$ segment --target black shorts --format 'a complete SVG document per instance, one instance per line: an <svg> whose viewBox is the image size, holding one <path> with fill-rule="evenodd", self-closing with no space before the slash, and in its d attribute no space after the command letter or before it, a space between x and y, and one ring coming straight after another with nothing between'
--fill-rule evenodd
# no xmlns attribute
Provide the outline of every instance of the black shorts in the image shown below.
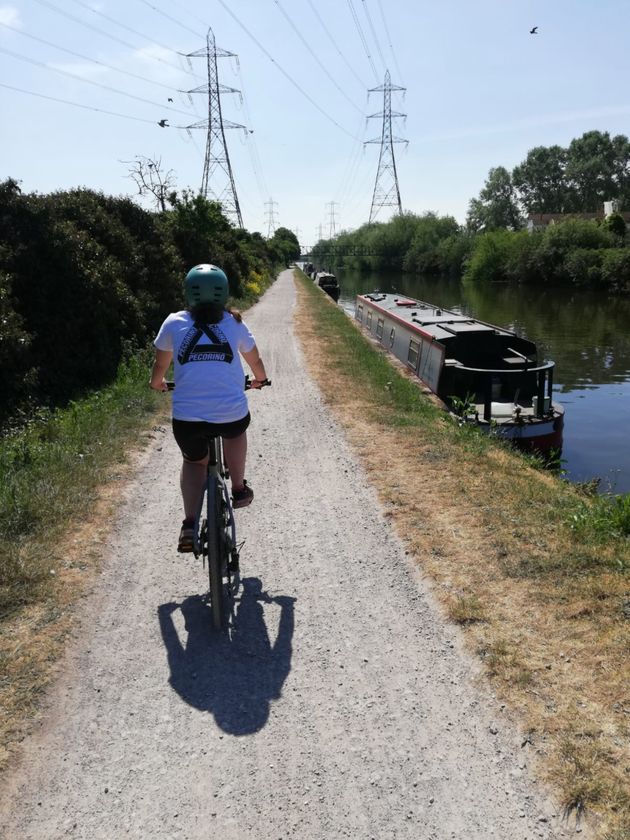
<svg viewBox="0 0 630 840"><path fill-rule="evenodd" d="M191 461L199 461L205 458L208 453L208 439L217 436L229 439L238 437L248 428L251 419L249 412L240 420L227 423L213 423L201 421L184 421L173 418L172 425L174 437L185 459Z"/></svg>

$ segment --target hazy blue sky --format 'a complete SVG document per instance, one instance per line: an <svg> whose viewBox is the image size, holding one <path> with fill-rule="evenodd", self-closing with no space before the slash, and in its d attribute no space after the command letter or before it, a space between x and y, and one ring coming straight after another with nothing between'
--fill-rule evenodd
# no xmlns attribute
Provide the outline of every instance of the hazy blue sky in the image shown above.
<svg viewBox="0 0 630 840"><path fill-rule="evenodd" d="M396 122L394 133L410 143L395 147L403 209L419 213L432 210L464 220L469 199L478 194L491 166L515 166L534 145L565 144L590 129L630 134L630 109L627 50L630 7L628 0L476 0L414 0L77 0L0 0L0 177L18 178L25 190L45 192L82 185L114 194L134 194L126 162L138 154L161 158L163 167L175 171L178 188L200 187L206 133L197 130L192 141L181 127L204 118L208 104L203 95L195 96L196 111L179 91L205 83L205 60L195 59L195 78L178 54L204 48L207 25L212 27L218 46L239 55L240 71L232 58L219 61L221 83L244 91L245 103L227 94L222 101L224 119L247 125L254 133L226 132L245 227L267 233L266 202L273 198L277 223L299 231L300 242L312 244L321 225L326 236L331 228L330 202L334 201L336 228L354 228L368 220L378 160L378 145L363 146L364 140L380 137L381 121L364 117L382 110L382 93L367 98L367 89L382 84L386 65L394 82L407 88L406 98L394 97L393 107L409 116ZM120 114L115 116L31 96L8 86ZM161 129L156 123L165 117L173 127ZM121 92L87 84L88 80Z"/></svg>

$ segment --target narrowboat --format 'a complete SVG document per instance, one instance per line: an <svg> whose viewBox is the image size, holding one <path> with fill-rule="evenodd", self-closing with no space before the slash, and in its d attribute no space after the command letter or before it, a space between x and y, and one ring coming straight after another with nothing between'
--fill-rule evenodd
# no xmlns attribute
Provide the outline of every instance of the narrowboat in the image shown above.
<svg viewBox="0 0 630 840"><path fill-rule="evenodd" d="M336 276L327 272L319 272L315 274L314 280L317 285L321 288L336 302L339 300L340 292L340 288Z"/></svg>
<svg viewBox="0 0 630 840"><path fill-rule="evenodd" d="M421 301L395 294L375 292L357 296L355 306L355 319L375 340L404 364L454 413L526 449L535 450L544 455L560 453L562 446L564 408L552 400L554 362L538 360L536 344L512 331Z"/></svg>

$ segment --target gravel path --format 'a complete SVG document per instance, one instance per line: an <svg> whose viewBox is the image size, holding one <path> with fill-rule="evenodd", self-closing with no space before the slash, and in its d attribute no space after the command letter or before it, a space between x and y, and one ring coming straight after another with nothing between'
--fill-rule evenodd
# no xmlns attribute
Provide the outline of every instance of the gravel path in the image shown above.
<svg viewBox="0 0 630 840"><path fill-rule="evenodd" d="M174 551L181 516L177 477L179 457L169 431L157 434L122 505L96 591L87 598L62 674L49 698L40 729L25 742L22 760L3 793L0 837L45 840L68 837L102 840L125 838L308 838L313 840L415 838L425 840L561 838L575 834L556 817L554 807L528 779L528 750L498 703L476 685L476 665L461 649L456 628L444 624L428 589L384 517L375 494L305 370L291 324L296 293L288 270L248 315L274 387L253 395L248 474L257 496L252 507L237 513L241 537L246 539L242 564L244 582L231 638L214 635L200 597L207 582L199 563Z"/></svg>

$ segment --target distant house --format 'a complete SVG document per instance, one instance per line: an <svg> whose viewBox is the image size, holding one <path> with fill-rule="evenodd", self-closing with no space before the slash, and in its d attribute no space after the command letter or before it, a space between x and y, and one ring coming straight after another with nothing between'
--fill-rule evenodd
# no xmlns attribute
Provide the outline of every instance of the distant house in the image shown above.
<svg viewBox="0 0 630 840"><path fill-rule="evenodd" d="M600 211L591 213L572 213L568 214L558 213L536 213L528 215L526 228L528 232L541 231L545 230L548 226L571 219L579 219L593 221L602 220L615 213L619 213L627 224L630 224L630 212L626 211L619 212L619 203L615 200L605 201Z"/></svg>

